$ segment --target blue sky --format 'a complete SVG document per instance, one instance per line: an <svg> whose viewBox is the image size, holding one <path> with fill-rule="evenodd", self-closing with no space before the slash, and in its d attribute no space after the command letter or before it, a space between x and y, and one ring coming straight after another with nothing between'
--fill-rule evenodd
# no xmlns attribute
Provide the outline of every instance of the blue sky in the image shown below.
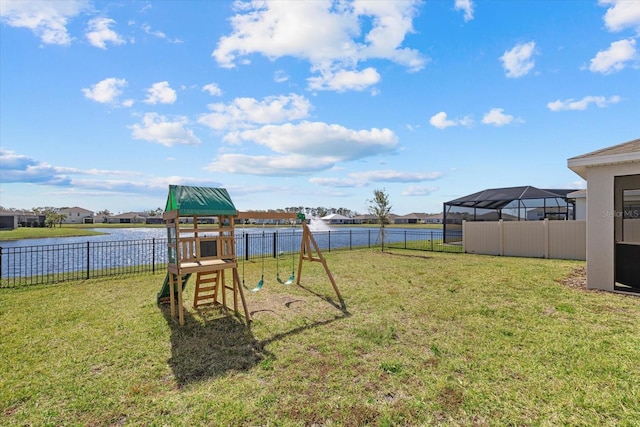
<svg viewBox="0 0 640 427"><path fill-rule="evenodd" d="M488 188L528 185L544 188L584 188L585 183L566 167L568 158L640 137L640 0L572 0L296 1L59 1L1 1L0 11L0 206L15 208L79 206L96 211L107 209L115 213L164 207L169 184L226 187L239 210L265 210L295 206L347 208L364 214L376 188L387 191L395 214L441 211L443 202Z"/></svg>

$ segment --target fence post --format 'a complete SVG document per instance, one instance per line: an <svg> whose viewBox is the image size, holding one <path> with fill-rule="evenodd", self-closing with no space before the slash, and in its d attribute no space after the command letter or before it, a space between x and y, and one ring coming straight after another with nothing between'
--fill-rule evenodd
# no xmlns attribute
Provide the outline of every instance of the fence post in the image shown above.
<svg viewBox="0 0 640 427"><path fill-rule="evenodd" d="M500 243L499 254L500 256L504 256L504 223L502 219L501 218L498 222L499 232L499 245Z"/></svg>
<svg viewBox="0 0 640 427"><path fill-rule="evenodd" d="M549 219L545 218L543 222L544 240L543 242L544 246L544 257L545 259L549 258L550 248L550 234Z"/></svg>
<svg viewBox="0 0 640 427"><path fill-rule="evenodd" d="M371 231L369 228L368 233L368 248L371 248Z"/></svg>
<svg viewBox="0 0 640 427"><path fill-rule="evenodd" d="M86 280L89 280L90 276L90 243L91 242L87 241L86 254Z"/></svg>
<svg viewBox="0 0 640 427"><path fill-rule="evenodd" d="M2 278L2 248L0 245L0 282Z"/></svg>
<svg viewBox="0 0 640 427"><path fill-rule="evenodd" d="M152 251L152 273L155 274L155 252L156 242L154 237L152 240L152 246L153 244Z"/></svg>
<svg viewBox="0 0 640 427"><path fill-rule="evenodd" d="M407 247L407 232L408 231L404 230L404 248L406 251Z"/></svg>
<svg viewBox="0 0 640 427"><path fill-rule="evenodd" d="M352 250L352 230L349 230L349 250Z"/></svg>
<svg viewBox="0 0 640 427"><path fill-rule="evenodd" d="M276 258L277 256L277 232L274 232L273 235L273 258Z"/></svg>
<svg viewBox="0 0 640 427"><path fill-rule="evenodd" d="M248 249L249 239L249 234L247 233L244 234L245 244L245 260L249 261L249 253Z"/></svg>
<svg viewBox="0 0 640 427"><path fill-rule="evenodd" d="M328 252L331 252L331 232L329 229L328 234Z"/></svg>
<svg viewBox="0 0 640 427"><path fill-rule="evenodd" d="M430 241L431 251L434 251L433 240L433 232L431 229L430 234ZM444 238L444 235L443 236Z"/></svg>

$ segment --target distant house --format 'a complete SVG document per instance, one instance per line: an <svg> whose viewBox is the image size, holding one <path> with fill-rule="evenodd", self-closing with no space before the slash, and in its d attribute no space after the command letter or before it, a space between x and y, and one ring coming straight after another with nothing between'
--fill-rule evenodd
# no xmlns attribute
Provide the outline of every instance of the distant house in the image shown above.
<svg viewBox="0 0 640 427"><path fill-rule="evenodd" d="M162 216L150 216L146 218L145 223L148 224L165 224L165 222Z"/></svg>
<svg viewBox="0 0 640 427"><path fill-rule="evenodd" d="M444 214L441 213L437 214L431 214L427 215L423 222L426 224L442 224L443 219L443 215Z"/></svg>
<svg viewBox="0 0 640 427"><path fill-rule="evenodd" d="M18 215L15 214L15 212L5 211L0 211L0 230L10 230L14 229L18 227Z"/></svg>
<svg viewBox="0 0 640 427"><path fill-rule="evenodd" d="M411 213L406 215L398 216L394 219L394 224L441 224L443 216L442 214Z"/></svg>
<svg viewBox="0 0 640 427"><path fill-rule="evenodd" d="M96 224L105 224L109 222L109 217L108 215L100 214L99 215L95 215L93 218L93 223Z"/></svg>
<svg viewBox="0 0 640 427"><path fill-rule="evenodd" d="M573 207L569 206L568 210L563 207L541 207L530 209L526 212L526 219L527 221L548 219L553 220L565 220L573 218ZM514 217L516 221L518 217Z"/></svg>
<svg viewBox="0 0 640 427"><path fill-rule="evenodd" d="M320 218L324 221L329 224L354 224L354 219L343 215L337 214L331 214Z"/></svg>
<svg viewBox="0 0 640 427"><path fill-rule="evenodd" d="M72 207L70 208L63 208L58 210L58 213L66 216L65 220L61 223L68 224L73 224L94 223L94 212L80 207Z"/></svg>
<svg viewBox="0 0 640 427"><path fill-rule="evenodd" d="M397 216L394 221L395 224L423 224L428 216L427 214L423 213L412 213L401 216Z"/></svg>
<svg viewBox="0 0 640 427"><path fill-rule="evenodd" d="M586 211L587 209L586 204L587 190L579 190L567 194L567 198L574 200L575 204L575 220L586 221Z"/></svg>
<svg viewBox="0 0 640 427"><path fill-rule="evenodd" d="M11 230L20 227L45 227L46 216L29 211L18 210L20 211L0 211L0 229L7 230Z"/></svg>
<svg viewBox="0 0 640 427"><path fill-rule="evenodd" d="M145 213L137 212L130 212L116 215L108 217L108 223L113 224L142 224L146 222L147 217Z"/></svg>
<svg viewBox="0 0 640 427"><path fill-rule="evenodd" d="M354 224L373 224L377 223L378 220L376 216L371 214L364 214L360 215L357 215L352 218L354 220Z"/></svg>

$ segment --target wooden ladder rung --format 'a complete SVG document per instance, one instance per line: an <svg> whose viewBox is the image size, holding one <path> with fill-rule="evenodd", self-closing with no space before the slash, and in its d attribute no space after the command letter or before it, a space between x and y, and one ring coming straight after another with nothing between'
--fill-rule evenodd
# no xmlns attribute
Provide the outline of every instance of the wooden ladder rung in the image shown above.
<svg viewBox="0 0 640 427"><path fill-rule="evenodd" d="M219 284L219 272L215 272L211 277L202 277L206 274L199 274L196 282L194 294L194 300L193 305L196 307L203 305L216 303L218 286ZM214 284L211 286L203 286L201 285Z"/></svg>

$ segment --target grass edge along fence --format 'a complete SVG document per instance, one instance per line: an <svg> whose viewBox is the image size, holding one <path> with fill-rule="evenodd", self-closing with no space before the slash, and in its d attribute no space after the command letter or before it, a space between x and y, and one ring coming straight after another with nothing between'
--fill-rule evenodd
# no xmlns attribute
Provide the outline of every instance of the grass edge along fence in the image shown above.
<svg viewBox="0 0 640 427"><path fill-rule="evenodd" d="M0 247L0 288L5 288L86 280L94 278L133 274L152 274L167 267L167 240L160 238L136 240L93 241L47 245ZM259 259L292 256L297 261L302 233L298 231L236 232L236 255L239 262ZM441 230L386 230L384 248L459 253L463 252L462 244L444 244ZM322 251L345 250L381 247L382 243L378 229L361 230L334 230L314 232L314 237Z"/></svg>

